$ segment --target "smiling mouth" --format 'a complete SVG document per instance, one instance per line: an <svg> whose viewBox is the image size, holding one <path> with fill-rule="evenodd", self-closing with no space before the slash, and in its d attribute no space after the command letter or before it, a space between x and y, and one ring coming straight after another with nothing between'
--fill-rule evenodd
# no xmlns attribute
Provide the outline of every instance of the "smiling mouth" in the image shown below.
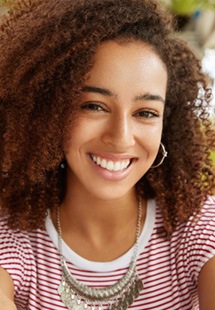
<svg viewBox="0 0 215 310"><path fill-rule="evenodd" d="M102 157L91 154L90 153L90 158L92 159L95 164L111 172L117 172L122 171L128 168L130 165L132 161L132 158L128 159L116 161L114 161L102 158Z"/></svg>

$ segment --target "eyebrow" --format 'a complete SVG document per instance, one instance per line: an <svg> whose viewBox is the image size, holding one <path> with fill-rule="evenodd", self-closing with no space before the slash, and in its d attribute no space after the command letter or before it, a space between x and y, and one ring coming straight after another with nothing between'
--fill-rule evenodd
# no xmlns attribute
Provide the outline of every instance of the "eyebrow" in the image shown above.
<svg viewBox="0 0 215 310"><path fill-rule="evenodd" d="M100 94L106 96L113 97L117 97L117 95L110 90L105 88L102 88L94 86L86 86L82 88L83 93L84 92L87 92ZM163 103L165 103L165 100L159 95L157 95L149 93L145 93L139 95L134 98L134 101L142 101L146 100L155 101L160 101Z"/></svg>
<svg viewBox="0 0 215 310"><path fill-rule="evenodd" d="M141 94L135 97L135 101L149 100L152 101L162 101L160 102L165 103L164 97L163 99L160 95L156 95L149 93L144 93L146 94Z"/></svg>
<svg viewBox="0 0 215 310"><path fill-rule="evenodd" d="M116 97L117 95L112 92L108 89L92 86L86 86L82 88L83 93L84 92L88 92L95 93L107 96L114 97L112 96Z"/></svg>

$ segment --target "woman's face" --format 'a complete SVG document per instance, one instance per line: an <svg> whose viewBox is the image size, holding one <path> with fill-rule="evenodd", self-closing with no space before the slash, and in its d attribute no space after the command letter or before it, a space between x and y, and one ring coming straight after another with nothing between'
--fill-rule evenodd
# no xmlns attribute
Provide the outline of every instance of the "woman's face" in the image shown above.
<svg viewBox="0 0 215 310"><path fill-rule="evenodd" d="M70 130L71 139L66 150L66 158L68 165L68 185L82 193L87 193L100 199L109 200L121 198L133 191L136 183L143 176L153 163L158 152L161 139L165 98L167 83L167 74L165 65L149 45L136 41L125 43L118 43L114 41L109 41L100 45L96 52L94 66L87 76L86 84L83 89L78 111L76 124Z"/></svg>

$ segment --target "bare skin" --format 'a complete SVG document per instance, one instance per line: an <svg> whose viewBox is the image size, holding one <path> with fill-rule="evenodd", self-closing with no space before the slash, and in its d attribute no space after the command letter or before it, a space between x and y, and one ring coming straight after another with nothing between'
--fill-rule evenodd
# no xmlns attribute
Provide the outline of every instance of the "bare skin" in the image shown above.
<svg viewBox="0 0 215 310"><path fill-rule="evenodd" d="M68 211L66 205L62 205L60 212L60 218L62 229L63 240L79 255L89 260L103 262L111 261L121 256L126 252L134 245L136 238L136 233L138 210L138 203L135 197L130 205L125 203L120 206L113 202L105 205L104 201L102 206L95 207L95 204L91 206L89 201L78 205L81 207L77 208L71 206ZM146 205L144 201L142 201L141 229L143 227L146 214ZM56 224L56 219L53 220Z"/></svg>
<svg viewBox="0 0 215 310"><path fill-rule="evenodd" d="M2 268L0 268L0 280L1 278L0 285L0 309L3 310L16 310L16 307L13 301L14 297L14 288L13 281L9 274Z"/></svg>
<svg viewBox="0 0 215 310"><path fill-rule="evenodd" d="M215 284L215 257L214 257L208 261L204 266L201 271L199 276L198 291L200 307L200 310L214 310L215 308L215 296L214 292Z"/></svg>

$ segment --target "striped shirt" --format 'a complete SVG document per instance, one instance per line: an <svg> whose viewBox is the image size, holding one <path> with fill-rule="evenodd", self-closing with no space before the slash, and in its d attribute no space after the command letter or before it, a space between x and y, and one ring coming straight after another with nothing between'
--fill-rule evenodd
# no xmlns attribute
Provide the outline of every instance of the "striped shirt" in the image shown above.
<svg viewBox="0 0 215 310"><path fill-rule="evenodd" d="M198 302L197 286L199 273L204 264L215 255L215 197L209 197L202 210L201 214L195 222L192 216L186 224L180 224L169 240L163 239L158 230L163 226L162 219L159 209L153 200L148 201L145 224L139 239L139 250L137 262L137 273L144 283L144 287L140 295L129 308L135 310L195 310L199 309ZM58 293L58 288L62 278L62 271L58 249L57 233L49 216L46 220L46 230L38 230L31 232L15 231L8 228L5 219L0 219L0 265L10 273L14 281L15 291L15 301L18 310L59 310L68 308L62 302ZM89 261L79 256L63 242L63 252L70 270L74 277L83 283L90 286L101 287L112 285L122 277L127 270L133 254L133 248L116 260L109 262L95 262Z"/></svg>

